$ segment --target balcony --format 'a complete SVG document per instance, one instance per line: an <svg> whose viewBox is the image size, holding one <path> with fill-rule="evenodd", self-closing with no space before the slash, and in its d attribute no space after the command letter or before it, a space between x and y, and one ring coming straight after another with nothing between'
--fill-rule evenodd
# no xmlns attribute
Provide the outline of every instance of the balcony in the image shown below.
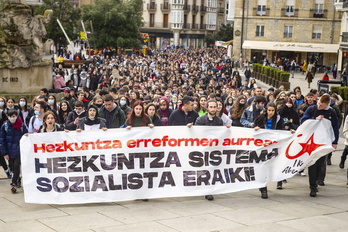
<svg viewBox="0 0 348 232"><path fill-rule="evenodd" d="M265 10L263 11L258 11L258 8L253 8L253 16L269 16L270 14L270 8L265 8Z"/></svg>
<svg viewBox="0 0 348 232"><path fill-rule="evenodd" d="M206 30L206 24L200 24L200 29L202 30Z"/></svg>
<svg viewBox="0 0 348 232"><path fill-rule="evenodd" d="M189 5L185 3L183 9L185 12L189 12L190 10L190 5Z"/></svg>
<svg viewBox="0 0 348 232"><path fill-rule="evenodd" d="M223 7L219 7L218 10L219 15L220 14L224 14L225 9Z"/></svg>
<svg viewBox="0 0 348 232"><path fill-rule="evenodd" d="M197 30L200 28L199 25L200 24L192 24L192 29Z"/></svg>
<svg viewBox="0 0 348 232"><path fill-rule="evenodd" d="M183 25L183 29L190 29L191 28L191 24L187 23L184 23Z"/></svg>
<svg viewBox="0 0 348 232"><path fill-rule="evenodd" d="M169 23L167 22L144 22L144 26L143 24L142 28L151 28L162 29L167 28L165 29L169 28Z"/></svg>
<svg viewBox="0 0 348 232"><path fill-rule="evenodd" d="M194 13L198 12L200 7L198 5L194 4L190 7L192 8L192 12L196 12Z"/></svg>
<svg viewBox="0 0 348 232"><path fill-rule="evenodd" d="M171 23L171 28L174 29L182 29L183 25L183 23Z"/></svg>
<svg viewBox="0 0 348 232"><path fill-rule="evenodd" d="M322 10L320 11L312 9L310 11L310 17L317 18L327 18L327 14L328 10Z"/></svg>
<svg viewBox="0 0 348 232"><path fill-rule="evenodd" d="M216 30L216 24L206 24L206 30Z"/></svg>
<svg viewBox="0 0 348 232"><path fill-rule="evenodd" d="M150 2L152 3L147 4L147 10L150 12L155 12L157 9L157 4L154 2Z"/></svg>
<svg viewBox="0 0 348 232"><path fill-rule="evenodd" d="M206 10L207 7L203 5L200 6L200 10L203 14L204 12L205 14Z"/></svg>
<svg viewBox="0 0 348 232"><path fill-rule="evenodd" d="M164 2L166 3L160 5L162 12L169 12L170 10L170 6L168 2Z"/></svg>
<svg viewBox="0 0 348 232"><path fill-rule="evenodd" d="M292 12L287 11L287 9L285 8L280 9L282 10L282 17L298 17L298 13L299 9L294 9L294 11Z"/></svg>

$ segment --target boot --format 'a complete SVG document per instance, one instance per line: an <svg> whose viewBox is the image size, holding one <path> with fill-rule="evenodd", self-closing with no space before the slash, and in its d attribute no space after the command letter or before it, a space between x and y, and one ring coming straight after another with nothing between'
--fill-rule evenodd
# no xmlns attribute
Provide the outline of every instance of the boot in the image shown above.
<svg viewBox="0 0 348 232"><path fill-rule="evenodd" d="M210 201L214 200L214 197L211 195L206 195L205 198L206 200Z"/></svg>
<svg viewBox="0 0 348 232"><path fill-rule="evenodd" d="M283 189L282 185L283 183L284 182L280 181L278 182L277 183L277 189Z"/></svg>
<svg viewBox="0 0 348 232"><path fill-rule="evenodd" d="M317 195L317 191L318 193L317 187L310 187L310 191L311 189L310 193L310 197L316 197Z"/></svg>
<svg viewBox="0 0 348 232"><path fill-rule="evenodd" d="M341 160L339 164L339 168L344 169L345 163L346 158L341 157Z"/></svg>
<svg viewBox="0 0 348 232"><path fill-rule="evenodd" d="M331 158L328 158L327 161L327 165L332 165L331 160Z"/></svg>
<svg viewBox="0 0 348 232"><path fill-rule="evenodd" d="M268 198L267 187L263 187L265 188L261 188L259 189L261 193L261 198L263 199L267 199Z"/></svg>

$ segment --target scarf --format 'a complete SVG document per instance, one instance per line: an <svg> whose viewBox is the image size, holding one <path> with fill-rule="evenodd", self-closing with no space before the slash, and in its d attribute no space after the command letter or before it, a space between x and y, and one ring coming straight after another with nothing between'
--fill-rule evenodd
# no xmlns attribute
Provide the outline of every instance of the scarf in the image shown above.
<svg viewBox="0 0 348 232"><path fill-rule="evenodd" d="M17 119L15 123L13 124L12 125L13 128L18 131L19 130L20 130L23 124L23 123L20 117L17 117Z"/></svg>

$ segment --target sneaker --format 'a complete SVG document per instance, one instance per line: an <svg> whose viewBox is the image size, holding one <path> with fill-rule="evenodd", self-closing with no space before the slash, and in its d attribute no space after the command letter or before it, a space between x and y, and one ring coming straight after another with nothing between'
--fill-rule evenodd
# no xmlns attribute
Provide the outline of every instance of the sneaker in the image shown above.
<svg viewBox="0 0 348 232"><path fill-rule="evenodd" d="M12 193L16 193L17 192L17 188L16 184L11 183L10 186L11 184L11 191Z"/></svg>
<svg viewBox="0 0 348 232"><path fill-rule="evenodd" d="M10 168L6 169L8 170L5 170L5 172L7 176L8 179L11 179L12 178L12 174Z"/></svg>
<svg viewBox="0 0 348 232"><path fill-rule="evenodd" d="M300 172L300 176L305 177L306 175L306 173L304 172Z"/></svg>
<svg viewBox="0 0 348 232"><path fill-rule="evenodd" d="M324 181L318 181L318 185L321 186L325 186L325 185Z"/></svg>
<svg viewBox="0 0 348 232"><path fill-rule="evenodd" d="M283 183L287 183L287 180L285 179L284 178Z"/></svg>
<svg viewBox="0 0 348 232"><path fill-rule="evenodd" d="M205 198L206 199L209 201L215 200L213 199L215 198L211 195L206 195Z"/></svg>
<svg viewBox="0 0 348 232"><path fill-rule="evenodd" d="M282 184L284 182L280 181L278 182L277 183L277 189L280 189L278 190L283 189Z"/></svg>

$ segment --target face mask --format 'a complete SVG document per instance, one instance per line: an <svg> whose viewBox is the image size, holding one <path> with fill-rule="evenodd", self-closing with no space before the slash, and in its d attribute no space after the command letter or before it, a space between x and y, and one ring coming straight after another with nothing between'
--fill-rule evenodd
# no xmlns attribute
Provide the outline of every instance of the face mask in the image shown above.
<svg viewBox="0 0 348 232"><path fill-rule="evenodd" d="M246 104L244 103L239 103L240 106L244 106Z"/></svg>
<svg viewBox="0 0 348 232"><path fill-rule="evenodd" d="M197 104L194 104L194 108L197 108Z"/></svg>
<svg viewBox="0 0 348 232"><path fill-rule="evenodd" d="M98 108L102 107L102 104L95 104Z"/></svg>
<svg viewBox="0 0 348 232"><path fill-rule="evenodd" d="M227 103L231 104L234 102L230 101Z"/></svg>
<svg viewBox="0 0 348 232"><path fill-rule="evenodd" d="M4 106L4 102L0 102L0 107L3 107Z"/></svg>
<svg viewBox="0 0 348 232"><path fill-rule="evenodd" d="M50 99L49 98L48 103L49 105L53 105L54 104L54 100Z"/></svg>
<svg viewBox="0 0 348 232"><path fill-rule="evenodd" d="M8 109L14 109L14 105L13 107L8 107Z"/></svg>
<svg viewBox="0 0 348 232"><path fill-rule="evenodd" d="M26 102L24 101L20 101L19 104L22 108L23 107L26 105Z"/></svg>
<svg viewBox="0 0 348 232"><path fill-rule="evenodd" d="M203 94L205 92L199 92L199 94Z"/></svg>
<svg viewBox="0 0 348 232"><path fill-rule="evenodd" d="M18 117L13 117L15 118L9 118L9 120L12 124L16 122L17 118Z"/></svg>
<svg viewBox="0 0 348 232"><path fill-rule="evenodd" d="M173 109L173 107L171 106L167 107L170 109Z"/></svg>
<svg viewBox="0 0 348 232"><path fill-rule="evenodd" d="M92 118L88 117L90 120L94 121L95 119L96 118Z"/></svg>
<svg viewBox="0 0 348 232"><path fill-rule="evenodd" d="M259 106L257 107L261 110L265 109L263 108L265 107Z"/></svg>
<svg viewBox="0 0 348 232"><path fill-rule="evenodd" d="M177 103L177 101L175 100L171 101L174 103Z"/></svg>
<svg viewBox="0 0 348 232"><path fill-rule="evenodd" d="M40 115L40 112L38 111L34 111L35 116L36 115Z"/></svg>
<svg viewBox="0 0 348 232"><path fill-rule="evenodd" d="M120 101L120 103L122 106L126 105L127 102L125 101Z"/></svg>

